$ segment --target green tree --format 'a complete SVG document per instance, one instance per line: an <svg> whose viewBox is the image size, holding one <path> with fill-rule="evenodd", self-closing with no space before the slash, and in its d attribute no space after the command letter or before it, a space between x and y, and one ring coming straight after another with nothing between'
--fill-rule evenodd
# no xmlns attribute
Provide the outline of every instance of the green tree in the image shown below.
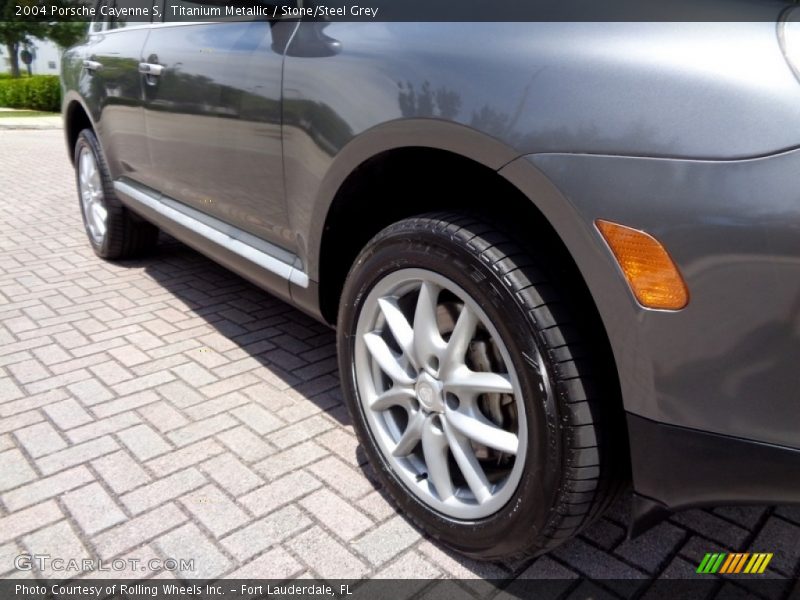
<svg viewBox="0 0 800 600"><path fill-rule="evenodd" d="M33 0L0 0L0 42L6 47L9 57L12 77L19 77L19 51L21 46L31 42L32 37L44 37L48 30L48 26L45 22L20 20L16 15L16 6L23 5L35 6L37 3Z"/></svg>
<svg viewBox="0 0 800 600"><path fill-rule="evenodd" d="M49 24L46 37L54 42L62 51L77 43L86 35L88 27L88 22L74 21L62 21Z"/></svg>

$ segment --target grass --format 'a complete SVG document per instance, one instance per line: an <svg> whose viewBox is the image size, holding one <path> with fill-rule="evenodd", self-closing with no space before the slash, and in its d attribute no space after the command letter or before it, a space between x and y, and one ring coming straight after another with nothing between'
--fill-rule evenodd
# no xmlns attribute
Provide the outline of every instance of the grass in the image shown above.
<svg viewBox="0 0 800 600"><path fill-rule="evenodd" d="M7 118L34 117L54 116L58 116L60 114L56 112L48 112L29 110L10 110L8 111L0 111L0 119Z"/></svg>

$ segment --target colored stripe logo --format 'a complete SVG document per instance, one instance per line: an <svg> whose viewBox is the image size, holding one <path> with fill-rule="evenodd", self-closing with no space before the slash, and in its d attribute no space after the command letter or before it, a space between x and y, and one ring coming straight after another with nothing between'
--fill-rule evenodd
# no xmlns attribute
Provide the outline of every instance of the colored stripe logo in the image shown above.
<svg viewBox="0 0 800 600"><path fill-rule="evenodd" d="M695 572L701 574L763 574L774 555L773 553L707 553Z"/></svg>

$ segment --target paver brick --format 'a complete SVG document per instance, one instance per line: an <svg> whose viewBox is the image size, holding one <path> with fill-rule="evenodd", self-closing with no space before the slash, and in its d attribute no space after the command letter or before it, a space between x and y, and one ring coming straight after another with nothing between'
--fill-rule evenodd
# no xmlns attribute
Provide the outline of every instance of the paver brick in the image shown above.
<svg viewBox="0 0 800 600"><path fill-rule="evenodd" d="M330 456L309 466L308 470L342 496L351 500L359 498L374 490L372 484L366 479L361 471L357 471L345 464L338 458Z"/></svg>
<svg viewBox="0 0 800 600"><path fill-rule="evenodd" d="M282 542L302 530L313 524L312 520L305 515L295 506L287 506L270 514L231 534L221 540L224 547L235 557L241 561L245 561L274 545Z"/></svg>
<svg viewBox="0 0 800 600"><path fill-rule="evenodd" d="M109 559L178 526L187 520L187 516L174 505L170 502L151 511L131 519L119 525L96 536L94 542L99 556L104 559Z"/></svg>
<svg viewBox="0 0 800 600"><path fill-rule="evenodd" d="M16 414L10 417L0 419L0 434L21 429L31 424L43 421L45 419L38 410L30 410L26 412Z"/></svg>
<svg viewBox="0 0 800 600"><path fill-rule="evenodd" d="M116 450L119 446L110 436L105 436L72 446L58 452L43 457L36 460L37 465L42 472L46 475L54 473L58 471L90 460Z"/></svg>
<svg viewBox="0 0 800 600"><path fill-rule="evenodd" d="M344 579L359 578L368 573L369 568L345 547L324 531L318 527L314 527L292 538L286 545L320 577L328 579Z"/></svg>
<svg viewBox="0 0 800 600"><path fill-rule="evenodd" d="M141 420L135 413L128 411L95 421L86 425L69 430L65 434L72 443L79 443L126 429L139 424Z"/></svg>
<svg viewBox="0 0 800 600"><path fill-rule="evenodd" d="M61 519L64 515L54 500L49 501L27 508L17 511L4 517L0 517L0 542L11 540L47 524Z"/></svg>
<svg viewBox="0 0 800 600"><path fill-rule="evenodd" d="M170 373L166 371L160 371L146 375L138 376L131 380L115 384L111 387L117 394L122 395L134 394L173 380L174 376Z"/></svg>
<svg viewBox="0 0 800 600"><path fill-rule="evenodd" d="M2 473L2 478L0 478L0 491L6 491L37 478L37 475L25 457L18 449L13 448L0 453L0 473Z"/></svg>
<svg viewBox="0 0 800 600"><path fill-rule="evenodd" d="M396 561L376 573L374 577L378 579L394 579L415 580L404 586L402 593L406 592L413 596L416 587L423 588L429 583L425 580L435 579L441 576L441 571L417 552L407 552ZM442 596L435 596L439 598Z"/></svg>
<svg viewBox="0 0 800 600"><path fill-rule="evenodd" d="M63 390L57 389L25 397L25 398L0 405L0 417L5 417L14 415L52 404L58 402L67 398L68 396Z"/></svg>
<svg viewBox="0 0 800 600"><path fill-rule="evenodd" d="M300 500L300 504L320 522L327 524L329 529L343 540L348 541L354 538L369 529L374 524L371 520L336 494L326 489L321 489Z"/></svg>
<svg viewBox="0 0 800 600"><path fill-rule="evenodd" d="M50 374L40 361L32 359L11 364L8 368L12 375L21 383L25 384L48 377Z"/></svg>
<svg viewBox="0 0 800 600"><path fill-rule="evenodd" d="M88 368L106 385L113 385L130 379L134 376L114 359L108 361Z"/></svg>
<svg viewBox="0 0 800 600"><path fill-rule="evenodd" d="M283 422L271 413L253 402L236 408L230 412L245 424L256 432L263 435L268 433L283 426Z"/></svg>
<svg viewBox="0 0 800 600"><path fill-rule="evenodd" d="M302 471L297 471L256 490L238 499L253 515L260 516L269 513L281 506L303 497L321 486L320 482L310 475Z"/></svg>
<svg viewBox="0 0 800 600"><path fill-rule="evenodd" d="M188 424L189 420L167 402L157 402L138 409L138 411L151 425L163 433Z"/></svg>
<svg viewBox="0 0 800 600"><path fill-rule="evenodd" d="M184 446L207 437L224 430L235 426L239 423L230 416L226 414L221 414L201 421L193 422L186 426L170 432L167 436L176 446Z"/></svg>
<svg viewBox="0 0 800 600"><path fill-rule="evenodd" d="M192 387L197 387L217 381L217 377L203 367L192 361L186 363L172 369L175 374Z"/></svg>
<svg viewBox="0 0 800 600"><path fill-rule="evenodd" d="M44 411L60 429L65 430L80 426L92 421L92 417L73 399L68 399L61 402L44 407Z"/></svg>
<svg viewBox="0 0 800 600"><path fill-rule="evenodd" d="M776 571L788 577L797 577L800 573L797 568L800 563L800 526L784 521L778 517L771 516L757 536L750 545L750 552L773 552L774 556L769 566L770 571L774 573Z"/></svg>
<svg viewBox="0 0 800 600"><path fill-rule="evenodd" d="M95 379L90 379L71 384L67 388L73 396L74 396L85 406L93 406L101 403L113 398L112 392L99 381Z"/></svg>
<svg viewBox="0 0 800 600"><path fill-rule="evenodd" d="M95 480L92 474L85 466L81 465L51 476L39 479L17 488L2 495L3 504L11 511L16 511L24 507L52 498L59 496L70 490Z"/></svg>
<svg viewBox="0 0 800 600"><path fill-rule="evenodd" d="M14 569L14 561L15 557L22 553L19 547L16 543L7 543L5 544L0 544L0 576L1 576L11 573Z"/></svg>
<svg viewBox="0 0 800 600"><path fill-rule="evenodd" d="M15 435L21 445L31 456L35 458L66 448L67 444L55 429L49 422L42 422L15 431Z"/></svg>
<svg viewBox="0 0 800 600"><path fill-rule="evenodd" d="M126 516L99 483L93 483L84 487L67 492L63 497L63 501L70 513L86 534L92 535L102 530L126 520Z"/></svg>
<svg viewBox="0 0 800 600"><path fill-rule="evenodd" d="M284 449L306 440L312 439L319 434L332 428L333 424L326 419L320 416L314 416L306 420L296 423L278 431L268 436L269 441L280 449Z"/></svg>
<svg viewBox="0 0 800 600"><path fill-rule="evenodd" d="M641 568L647 572L655 574L661 567L667 563L674 553L675 548L688 536L685 531L665 521L655 527L649 536L642 536L637 539L626 541L616 548L615 554L623 558L627 561Z"/></svg>
<svg viewBox="0 0 800 600"><path fill-rule="evenodd" d="M141 461L145 461L170 451L173 447L163 439L160 435L147 425L141 424L117 433L117 436L128 449Z"/></svg>
<svg viewBox="0 0 800 600"><path fill-rule="evenodd" d="M228 576L233 579L273 579L280 580L287 579L302 573L304 567L287 552L281 548L276 548L269 551L241 567Z"/></svg>
<svg viewBox="0 0 800 600"><path fill-rule="evenodd" d="M24 537L21 541L29 553L42 555L46 554L63 559L74 560L79 567L84 559L90 558L90 554L66 520L45 527ZM65 570L57 570L52 567L52 563L47 563L42 571L44 577L57 579L77 575L80 571L71 571L69 562L65 564Z"/></svg>
<svg viewBox="0 0 800 600"><path fill-rule="evenodd" d="M224 452L224 448L212 440L206 439L161 456L148 462L146 466L159 476L164 476L174 472L196 464L210 457Z"/></svg>
<svg viewBox="0 0 800 600"><path fill-rule="evenodd" d="M264 458L276 452L264 439L254 433L248 428L244 426L239 426L220 433L216 437L235 454L239 456L247 462L253 462Z"/></svg>
<svg viewBox="0 0 800 600"><path fill-rule="evenodd" d="M194 405L185 409L185 413L193 420L198 421L225 412L231 411L235 408L250 402L248 398L236 392L234 392L224 396L212 399L199 404Z"/></svg>
<svg viewBox="0 0 800 600"><path fill-rule="evenodd" d="M63 374L53 376L30 383L24 386L28 393L33 394L65 386L69 384L77 382L91 378L91 373L85 369L73 370Z"/></svg>
<svg viewBox="0 0 800 600"><path fill-rule="evenodd" d="M110 488L118 494L122 494L148 482L152 479L141 466L124 451L118 451L95 460L90 463Z"/></svg>
<svg viewBox="0 0 800 600"><path fill-rule="evenodd" d="M421 539L421 534L399 515L395 515L378 527L365 535L360 539L353 543L353 547L369 560L373 565L380 565Z"/></svg>
<svg viewBox="0 0 800 600"><path fill-rule="evenodd" d="M201 469L206 473L219 485L230 494L237 497L263 484L263 480L254 472L241 462L232 453L225 453L210 459L201 464Z"/></svg>
<svg viewBox="0 0 800 600"><path fill-rule="evenodd" d="M382 491L375 490L357 502L357 506L377 521L383 521L395 513L395 510L392 504Z"/></svg>
<svg viewBox="0 0 800 600"><path fill-rule="evenodd" d="M282 475L314 461L326 455L326 451L311 440L277 454L272 455L255 465L256 469L270 479L274 479Z"/></svg>
<svg viewBox="0 0 800 600"><path fill-rule="evenodd" d="M176 498L189 491L203 485L206 481L202 474L194 468L189 468L139 488L122 496L121 500L131 513L138 514L169 500Z"/></svg>
<svg viewBox="0 0 800 600"><path fill-rule="evenodd" d="M258 379L251 373L246 373L223 379L215 383L211 383L200 388L199 391L208 397L213 398L221 395L230 393L251 385L257 383Z"/></svg>
<svg viewBox="0 0 800 600"><path fill-rule="evenodd" d="M167 558L180 559L194 559L194 568L178 571L182 578L204 580L219 577L230 568L231 562L203 533L196 525L189 523L157 539L156 544Z"/></svg>
<svg viewBox="0 0 800 600"><path fill-rule="evenodd" d="M193 388L181 381L174 381L158 387L157 390L162 397L169 401L175 406L179 408L184 408L203 401L203 396Z"/></svg>
<svg viewBox="0 0 800 600"><path fill-rule="evenodd" d="M158 396L153 392L149 390L132 394L132 395L105 402L92 407L91 409L98 418L103 418L141 407L152 403L158 401Z"/></svg>
<svg viewBox="0 0 800 600"><path fill-rule="evenodd" d="M180 500L183 506L190 512L208 529L216 536L220 536L250 521L248 515L214 485L207 485L183 496Z"/></svg>

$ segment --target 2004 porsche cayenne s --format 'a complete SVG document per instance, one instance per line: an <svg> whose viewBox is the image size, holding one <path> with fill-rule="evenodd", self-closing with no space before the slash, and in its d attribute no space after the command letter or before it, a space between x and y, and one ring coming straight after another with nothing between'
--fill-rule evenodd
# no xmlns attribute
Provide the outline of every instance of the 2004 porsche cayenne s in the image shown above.
<svg viewBox="0 0 800 600"><path fill-rule="evenodd" d="M163 13L146 23L114 18L92 24L86 41L66 52L63 61L65 131L89 242L98 256L116 261L153 248L160 229L337 329L341 386L361 444L381 483L409 519L453 549L484 559L544 553L588 526L620 493L633 489L633 534L681 508L728 503L779 503L800 501L800 24L789 3L753 1L749 22L504 23L249 21L186 22Z"/></svg>

